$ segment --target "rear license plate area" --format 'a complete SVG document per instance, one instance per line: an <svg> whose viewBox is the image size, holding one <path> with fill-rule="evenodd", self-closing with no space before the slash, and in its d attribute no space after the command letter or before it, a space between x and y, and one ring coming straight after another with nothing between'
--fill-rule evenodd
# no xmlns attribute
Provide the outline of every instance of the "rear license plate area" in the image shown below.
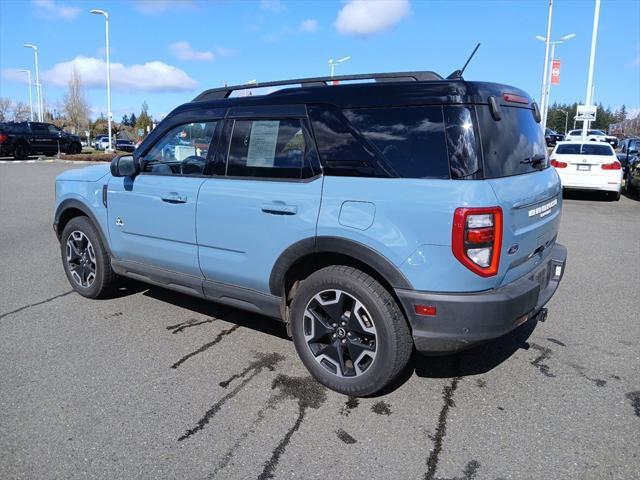
<svg viewBox="0 0 640 480"><path fill-rule="evenodd" d="M589 171L591 170L591 166L589 165L577 165L577 170L580 171Z"/></svg>

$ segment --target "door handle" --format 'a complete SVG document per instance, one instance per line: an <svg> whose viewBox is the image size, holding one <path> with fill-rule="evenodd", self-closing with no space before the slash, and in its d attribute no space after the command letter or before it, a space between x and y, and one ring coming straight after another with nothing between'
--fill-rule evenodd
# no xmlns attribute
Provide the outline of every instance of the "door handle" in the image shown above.
<svg viewBox="0 0 640 480"><path fill-rule="evenodd" d="M297 206L293 205L288 205L283 202L276 201L271 203L263 204L261 208L262 212L275 215L295 215L297 212Z"/></svg>
<svg viewBox="0 0 640 480"><path fill-rule="evenodd" d="M168 195L160 198L164 202L174 204L179 204L186 203L187 201L187 197L174 193L172 193Z"/></svg>

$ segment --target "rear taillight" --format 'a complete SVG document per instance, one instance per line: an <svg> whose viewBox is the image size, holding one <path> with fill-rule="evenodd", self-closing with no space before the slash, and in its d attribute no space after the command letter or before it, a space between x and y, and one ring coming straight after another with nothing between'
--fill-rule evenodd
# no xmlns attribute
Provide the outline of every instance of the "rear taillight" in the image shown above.
<svg viewBox="0 0 640 480"><path fill-rule="evenodd" d="M498 271L502 239L502 209L498 207L490 207L486 208L457 208L454 213L452 236L452 248L454 256L466 267L480 276L487 277L496 275Z"/></svg>
<svg viewBox="0 0 640 480"><path fill-rule="evenodd" d="M614 162L606 164L602 164L601 167L604 170L621 170L621 165L618 161L614 161Z"/></svg>
<svg viewBox="0 0 640 480"><path fill-rule="evenodd" d="M6 142L8 138L7 135L1 134L0 135L0 144L2 144Z"/></svg>
<svg viewBox="0 0 640 480"><path fill-rule="evenodd" d="M556 168L566 168L568 164L567 163L558 161L554 159L551 159L550 164L552 166Z"/></svg>

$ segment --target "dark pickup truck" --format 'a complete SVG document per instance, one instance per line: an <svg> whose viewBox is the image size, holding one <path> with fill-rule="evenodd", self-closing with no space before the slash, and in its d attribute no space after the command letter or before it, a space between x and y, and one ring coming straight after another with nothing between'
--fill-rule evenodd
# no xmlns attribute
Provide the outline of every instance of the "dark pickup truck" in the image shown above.
<svg viewBox="0 0 640 480"><path fill-rule="evenodd" d="M37 122L12 122L8 123L0 123L0 156L13 156L16 160L25 159L31 154L43 154L47 156L53 156L59 152L71 154L81 153L82 148L79 137L65 132L53 124Z"/></svg>

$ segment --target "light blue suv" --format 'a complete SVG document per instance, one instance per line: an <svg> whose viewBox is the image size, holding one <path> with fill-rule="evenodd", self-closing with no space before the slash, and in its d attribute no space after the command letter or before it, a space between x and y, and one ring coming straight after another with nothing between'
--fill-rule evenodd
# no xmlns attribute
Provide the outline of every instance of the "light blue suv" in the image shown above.
<svg viewBox="0 0 640 480"><path fill-rule="evenodd" d="M528 320L546 315L544 307L557 288L564 272L566 249L555 242L561 217L561 186L554 168L550 168L537 105L521 90L502 85L443 78L433 72L404 72L325 78L312 78L209 90L169 114L132 155L115 158L110 166L94 166L66 172L57 177L54 229L60 241L64 269L71 284L79 294L93 299L109 292L121 275L285 321L302 361L314 377L330 388L349 395L369 395L385 387L405 368L413 348L425 353L450 353L505 334ZM260 95L235 95L247 88L270 87L271 93Z"/></svg>

